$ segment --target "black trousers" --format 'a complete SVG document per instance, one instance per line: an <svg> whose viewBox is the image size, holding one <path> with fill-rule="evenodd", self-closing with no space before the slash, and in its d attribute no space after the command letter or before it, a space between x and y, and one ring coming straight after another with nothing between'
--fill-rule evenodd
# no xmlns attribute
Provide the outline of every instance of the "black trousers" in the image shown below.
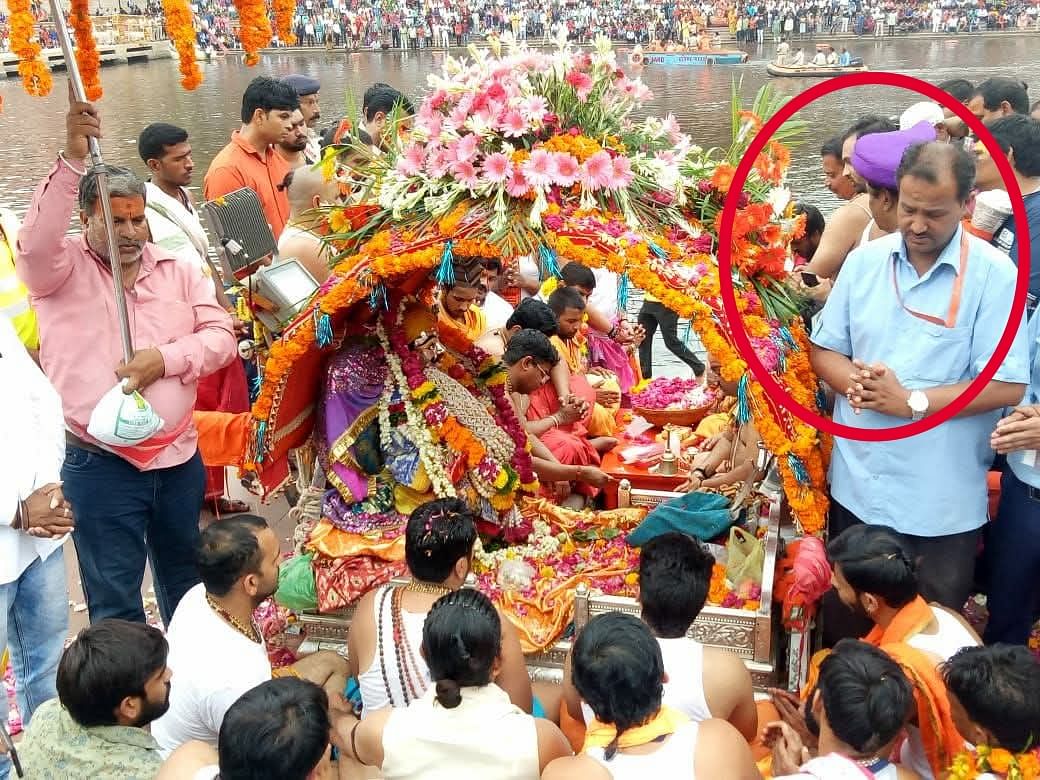
<svg viewBox="0 0 1040 780"><path fill-rule="evenodd" d="M975 565L982 533L980 529L950 535L926 537L893 532L900 540L916 563L920 593L926 601L940 604L960 613L971 593L974 582ZM824 596L821 607L823 642L826 647L831 647L842 638L861 638L873 628L872 622L854 613L840 601L833 589ZM862 520L845 507L832 499L828 523L828 535L831 540L850 527L863 524Z"/></svg>
<svg viewBox="0 0 1040 780"><path fill-rule="evenodd" d="M639 348L639 357L641 372L644 379L653 378L652 346L653 336L660 325L665 347L692 369L695 375L702 375L706 366L683 342L677 335L678 315L660 302L645 301L638 315L638 324L645 329L646 335Z"/></svg>
<svg viewBox="0 0 1040 780"><path fill-rule="evenodd" d="M1027 644L1040 604L1040 493L1023 482L1008 468L1002 476L1000 505L995 520L986 526L984 560L988 575L987 585L989 618L984 638L987 643Z"/></svg>

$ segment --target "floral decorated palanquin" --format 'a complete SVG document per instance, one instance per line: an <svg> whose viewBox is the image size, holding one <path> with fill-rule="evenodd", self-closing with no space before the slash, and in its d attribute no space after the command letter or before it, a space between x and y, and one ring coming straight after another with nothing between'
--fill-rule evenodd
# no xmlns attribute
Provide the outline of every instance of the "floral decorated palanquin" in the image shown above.
<svg viewBox="0 0 1040 780"><path fill-rule="evenodd" d="M456 260L533 255L544 274L555 274L567 260L610 269L619 274L619 304L630 287L641 288L690 321L700 339L739 391L733 418L741 425L752 421L776 463L780 503L790 507L791 532L820 533L824 523L827 440L767 397L732 344L734 328L744 327L763 365L805 406L818 407L817 381L808 362L808 341L785 277L789 243L804 227L804 219L792 217L783 181L789 159L782 132L759 157L738 199L732 244L733 282L742 323L729 323L723 311L717 262L719 214L730 193L735 166L755 131L781 103L762 90L750 111L742 111L735 95L732 115L734 139L731 149L703 151L681 132L674 118L634 120L631 112L651 96L645 85L620 71L608 42L599 41L592 52L577 52L565 43L548 55L506 42L509 54L472 50L469 64L447 58L407 133L393 135L388 153L350 170L346 187L358 203L329 209L327 242L335 258L333 272L301 316L270 349L253 414L253 428L244 463L269 495L285 481L289 453L313 438L328 361L364 329L381 339L412 434L421 433L445 455L460 434L435 400L434 382L412 363L395 317L405 293L431 302L434 283L450 283ZM516 626L533 664L553 669L573 621L576 589L635 602L638 554L624 539L645 515L645 507L573 514L538 497L536 482L523 476L522 446L514 468L495 478L490 504L510 502L520 520L505 541L484 534L475 559L476 581ZM396 524L363 527L369 511L354 513L346 523L325 502L321 518L304 532L303 548L312 553L321 615L305 615L305 623L344 633L351 603L368 587L402 573L400 506ZM503 379L471 343L441 330L459 379L497 420L504 410L491 401ZM771 607L726 587L724 579L712 585L716 604L737 624L772 625ZM323 164L331 175L341 171L346 150L333 147ZM426 495L453 495L452 480L440 480ZM778 527L768 525L773 557L778 549ZM752 644L773 647L756 627ZM765 663L757 650L748 661Z"/></svg>

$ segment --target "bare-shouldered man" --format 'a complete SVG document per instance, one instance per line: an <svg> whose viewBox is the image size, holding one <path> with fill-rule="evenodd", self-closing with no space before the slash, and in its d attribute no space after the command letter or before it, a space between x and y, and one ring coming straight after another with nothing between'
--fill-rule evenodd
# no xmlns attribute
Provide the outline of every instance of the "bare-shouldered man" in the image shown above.
<svg viewBox="0 0 1040 780"><path fill-rule="evenodd" d="M689 637L687 633L706 602L715 559L698 540L679 533L669 533L655 538L644 545L641 552L639 570L641 618L649 627L661 650L666 675L663 703L683 713L693 721L706 721L715 718L727 721L750 743L757 736L758 720L750 673L740 658L731 652L706 646ZM565 668L564 697L570 716L589 724L593 715L591 707L582 701L572 682L571 666Z"/></svg>
<svg viewBox="0 0 1040 780"><path fill-rule="evenodd" d="M889 120L875 116L866 116L851 126L842 137L842 149L843 175L852 177L858 186L858 194L831 215L811 262L803 270L831 280L836 277L847 255L863 241L879 237L884 232L873 226L864 182L856 176L849 162L856 140L864 135L897 130L897 126Z"/></svg>
<svg viewBox="0 0 1040 780"><path fill-rule="evenodd" d="M745 737L728 721L716 718L693 719L669 701L673 672L663 654L660 638L654 637L644 607L644 621L625 613L609 612L594 616L579 635L573 649L568 684L595 716L595 728L588 732L581 756L557 759L542 773L542 780L587 780L606 777L616 780L641 780L653 773L666 778L726 778L730 780L750 780L760 777ZM750 700L750 679L746 691Z"/></svg>

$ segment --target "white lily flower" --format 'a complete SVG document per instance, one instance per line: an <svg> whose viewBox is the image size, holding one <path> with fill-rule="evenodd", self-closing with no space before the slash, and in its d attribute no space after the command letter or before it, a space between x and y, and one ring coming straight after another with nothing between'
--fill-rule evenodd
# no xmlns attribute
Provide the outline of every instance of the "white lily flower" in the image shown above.
<svg viewBox="0 0 1040 780"><path fill-rule="evenodd" d="M786 210L791 200L792 195L790 190L785 187L778 187L771 190L766 198L766 202L772 206L774 219L782 216Z"/></svg>
<svg viewBox="0 0 1040 780"><path fill-rule="evenodd" d="M544 191L541 187L536 190L536 197L531 209L529 217L529 223L531 227L537 229L541 227L541 216L547 210L548 204Z"/></svg>
<svg viewBox="0 0 1040 780"><path fill-rule="evenodd" d="M490 226L492 233L497 232L507 227L509 222L505 202L505 191L503 186L499 185L496 193L492 218L490 222Z"/></svg>

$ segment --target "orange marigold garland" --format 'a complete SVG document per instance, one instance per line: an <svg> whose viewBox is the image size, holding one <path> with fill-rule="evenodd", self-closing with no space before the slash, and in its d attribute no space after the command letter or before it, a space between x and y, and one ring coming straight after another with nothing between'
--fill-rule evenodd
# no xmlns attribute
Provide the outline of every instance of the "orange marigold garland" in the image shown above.
<svg viewBox="0 0 1040 780"><path fill-rule="evenodd" d="M27 93L33 96L43 96L49 94L53 83L52 76L48 66L40 59L41 47L35 39L35 19L31 11L29 0L8 0L8 7L10 15L10 48L19 58L18 70L23 86Z"/></svg>
<svg viewBox="0 0 1040 780"><path fill-rule="evenodd" d="M183 88L190 91L196 89L202 82L202 75L196 60L196 36L193 24L193 14L186 0L163 0L163 7L167 31L177 51L181 76L181 84Z"/></svg>
<svg viewBox="0 0 1040 780"><path fill-rule="evenodd" d="M292 25L296 7L296 0L272 0L272 10L274 11L275 23L275 27L278 37L282 44L291 46L296 43L296 38L294 34Z"/></svg>
<svg viewBox="0 0 1040 780"><path fill-rule="evenodd" d="M240 24L239 37L245 53L245 61L248 66L255 66L259 61L259 51L270 44L272 36L272 31L264 0L234 0L235 7L238 11Z"/></svg>
<svg viewBox="0 0 1040 780"><path fill-rule="evenodd" d="M73 29L75 42L75 56L85 92L86 100L95 101L101 98L103 93L100 78L100 56L94 36L92 22L89 12L89 0L71 0L69 20Z"/></svg>

